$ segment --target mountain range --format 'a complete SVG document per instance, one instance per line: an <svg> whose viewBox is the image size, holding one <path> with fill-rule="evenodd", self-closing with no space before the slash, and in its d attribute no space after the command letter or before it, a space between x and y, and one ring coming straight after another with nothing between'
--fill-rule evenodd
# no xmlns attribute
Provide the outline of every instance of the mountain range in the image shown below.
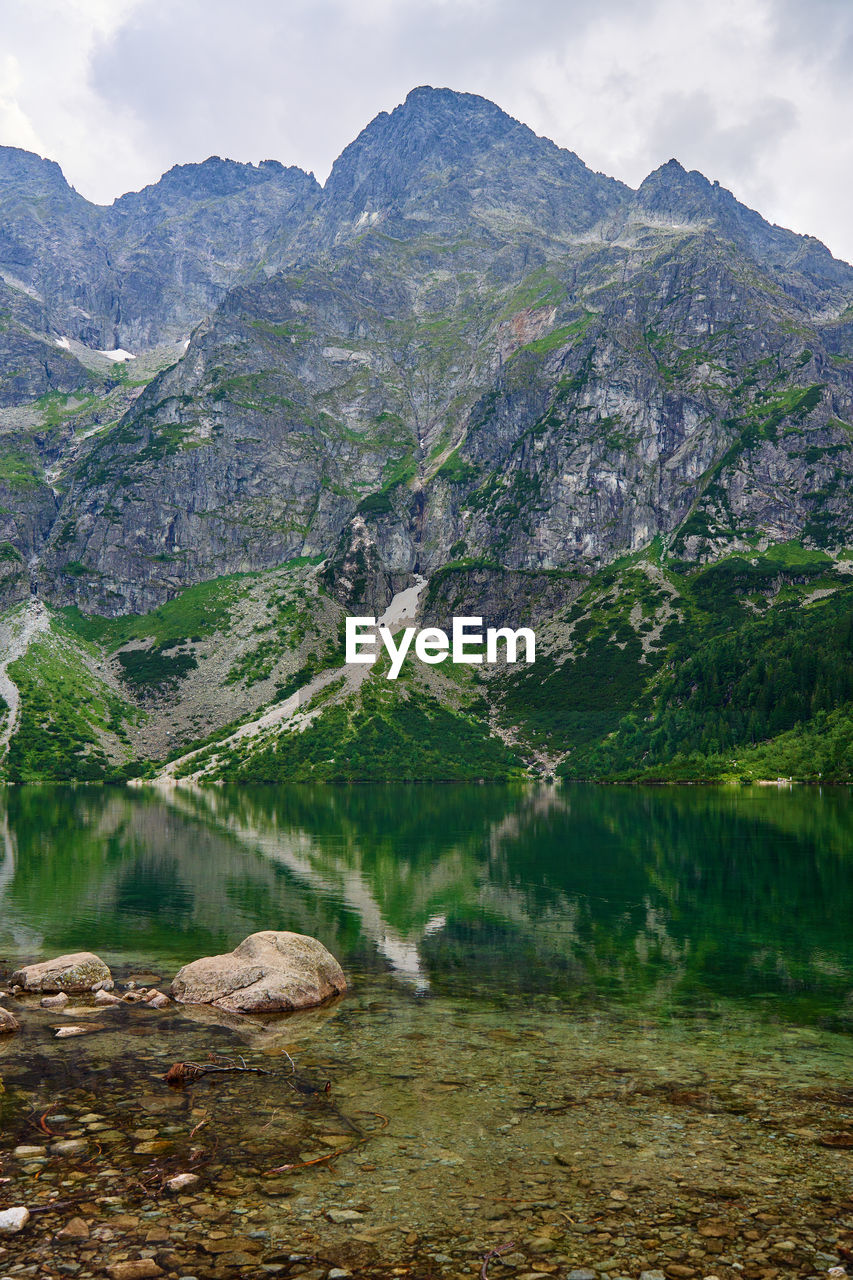
<svg viewBox="0 0 853 1280"><path fill-rule="evenodd" d="M217 158L172 169L157 183L100 208L68 186L56 163L0 147L0 608L6 608L6 773L13 779L144 775L197 741L203 753L181 767L192 776L277 778L516 776L535 769L581 777L847 776L848 634L853 537L853 271L816 240L773 226L721 187L670 159L634 190L597 172L478 96L424 87L370 123L337 160L326 183L270 160L255 167ZM341 620L346 612L382 613L397 593L423 580L417 617L443 626L454 612L540 628L540 658L531 672L430 669L398 682L352 683L342 670Z"/></svg>

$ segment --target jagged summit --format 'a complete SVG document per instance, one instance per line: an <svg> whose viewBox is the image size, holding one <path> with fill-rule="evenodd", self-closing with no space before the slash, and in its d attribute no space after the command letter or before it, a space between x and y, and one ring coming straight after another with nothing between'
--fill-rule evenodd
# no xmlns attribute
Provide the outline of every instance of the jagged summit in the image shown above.
<svg viewBox="0 0 853 1280"><path fill-rule="evenodd" d="M739 245L743 251L758 261L786 270L795 269L825 287L853 283L853 267L834 258L828 249L813 237L804 236L771 223L737 199L731 191L696 170L687 170L675 159L671 159L647 176L638 189L632 207L674 226L692 225L712 230Z"/></svg>
<svg viewBox="0 0 853 1280"><path fill-rule="evenodd" d="M522 225L532 223L546 231L564 233L583 229L619 208L632 194L624 184L591 171L576 155L539 136L485 98L444 88L420 86L391 112L378 114L336 160L324 189L324 206L330 215L355 222L361 215L390 210L405 222L429 220L438 228L461 218L482 217L499 208L503 217L514 217Z"/></svg>
<svg viewBox="0 0 853 1280"><path fill-rule="evenodd" d="M41 187L47 184L73 190L65 178L62 169L56 161L42 157L33 152L13 146L0 145L0 184L7 184L13 182L23 182L34 183Z"/></svg>
<svg viewBox="0 0 853 1280"><path fill-rule="evenodd" d="M114 200L112 208L121 213L152 201L161 202L166 198L181 197L191 199L231 196L251 188L273 183L295 186L318 187L315 178L296 166L287 166L276 160L264 160L257 165L211 156L202 162L175 165L157 180L136 192L127 193Z"/></svg>

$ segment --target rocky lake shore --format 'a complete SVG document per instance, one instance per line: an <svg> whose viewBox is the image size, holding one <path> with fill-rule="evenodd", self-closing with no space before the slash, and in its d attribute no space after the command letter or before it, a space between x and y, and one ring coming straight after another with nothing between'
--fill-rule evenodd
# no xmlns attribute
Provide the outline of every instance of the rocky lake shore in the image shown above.
<svg viewBox="0 0 853 1280"><path fill-rule="evenodd" d="M835 1056L806 1032L785 1033L792 1071L776 1061L777 1044L740 1043L737 1058L714 1047L720 1028L691 1026L673 1039L646 1022L567 1018L554 1002L533 999L501 1013L437 999L411 1006L369 974L360 976L345 1001L287 1016L241 1016L209 1006L152 1005L146 994L170 986L163 974L124 973L111 994L85 993L59 1006L37 991L4 998L21 1029L1 1040L0 1206L27 1210L21 1229L0 1212L0 1276L228 1280L277 1276L316 1280L397 1276L441 1280L484 1275L515 1280L693 1280L756 1280L843 1275L853 1241L849 1184L851 1091L827 1070ZM165 1071L177 1060L208 1067L176 1090L164 1082ZM57 1040L57 1030L72 1023L87 1034Z"/></svg>

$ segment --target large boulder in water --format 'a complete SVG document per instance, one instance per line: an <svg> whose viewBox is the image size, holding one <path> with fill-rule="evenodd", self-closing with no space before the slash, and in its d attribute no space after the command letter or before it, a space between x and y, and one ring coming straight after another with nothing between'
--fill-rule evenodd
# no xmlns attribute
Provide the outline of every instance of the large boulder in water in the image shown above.
<svg viewBox="0 0 853 1280"><path fill-rule="evenodd" d="M105 990L112 989L114 983L108 966L94 953L82 952L64 955L41 963L24 966L13 973L10 982L30 991L53 992L73 992Z"/></svg>
<svg viewBox="0 0 853 1280"><path fill-rule="evenodd" d="M262 931L249 936L228 954L200 959L182 967L171 985L171 996L180 1003L213 1005L233 1013L252 1013L290 1011L318 1005L346 991L346 981L340 965L322 944L312 937L285 931Z"/></svg>

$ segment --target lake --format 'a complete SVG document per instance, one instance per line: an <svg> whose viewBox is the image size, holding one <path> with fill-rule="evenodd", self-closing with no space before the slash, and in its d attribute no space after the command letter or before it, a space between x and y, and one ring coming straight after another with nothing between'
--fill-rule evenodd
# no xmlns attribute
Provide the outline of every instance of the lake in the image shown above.
<svg viewBox="0 0 853 1280"><path fill-rule="evenodd" d="M37 999L7 1000L23 1030L0 1041L0 1203L37 1209L23 1235L3 1238L0 1271L87 1276L136 1260L150 1276L289 1276L538 1277L589 1270L593 1276L771 1277L823 1275L853 1247L849 1173L853 1154L853 802L847 790L454 786L179 790L16 787L0 793L0 980L20 962L87 948L103 956L119 982L166 988L182 962L227 950L257 929L290 929L318 936L343 964L351 989L336 1005L309 1013L261 1019L132 1004L102 1010L75 998L76 1015L40 1009ZM176 1060L261 1069L207 1074L184 1090L169 1089L162 1076ZM55 1028L74 1019L96 1026L87 1036L55 1040ZM179 1172L197 1173L197 1185L173 1195L166 1181Z"/></svg>

